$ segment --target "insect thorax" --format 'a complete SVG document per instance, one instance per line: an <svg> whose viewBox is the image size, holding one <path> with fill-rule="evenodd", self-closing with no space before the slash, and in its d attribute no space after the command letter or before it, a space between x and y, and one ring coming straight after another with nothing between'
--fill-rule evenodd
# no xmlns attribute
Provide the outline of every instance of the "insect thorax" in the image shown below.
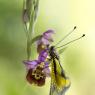
<svg viewBox="0 0 95 95"><path fill-rule="evenodd" d="M57 55L54 45L53 47L52 45L49 49L49 54L52 60L52 58L60 59L59 58L58 53Z"/></svg>

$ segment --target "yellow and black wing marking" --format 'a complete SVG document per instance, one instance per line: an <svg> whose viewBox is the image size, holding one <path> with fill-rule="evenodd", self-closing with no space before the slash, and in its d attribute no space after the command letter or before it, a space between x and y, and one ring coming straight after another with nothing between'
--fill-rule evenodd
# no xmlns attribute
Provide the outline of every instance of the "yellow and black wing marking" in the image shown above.
<svg viewBox="0 0 95 95"><path fill-rule="evenodd" d="M51 82L50 95L64 95L66 90L70 87L70 82L69 77L68 79L65 75L65 73L59 61L60 60L58 60L55 58L54 57L51 61Z"/></svg>

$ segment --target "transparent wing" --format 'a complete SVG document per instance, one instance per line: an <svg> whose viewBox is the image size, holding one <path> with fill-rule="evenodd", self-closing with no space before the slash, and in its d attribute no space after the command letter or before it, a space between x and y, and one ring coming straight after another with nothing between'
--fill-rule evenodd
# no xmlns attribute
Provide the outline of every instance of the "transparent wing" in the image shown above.
<svg viewBox="0 0 95 95"><path fill-rule="evenodd" d="M58 51L59 54L61 54L68 48L66 47L63 48Z"/></svg>
<svg viewBox="0 0 95 95"><path fill-rule="evenodd" d="M64 95L66 91L70 86L70 82L69 78L66 77L65 73L58 60L56 59L52 59L51 66L51 82L50 95Z"/></svg>

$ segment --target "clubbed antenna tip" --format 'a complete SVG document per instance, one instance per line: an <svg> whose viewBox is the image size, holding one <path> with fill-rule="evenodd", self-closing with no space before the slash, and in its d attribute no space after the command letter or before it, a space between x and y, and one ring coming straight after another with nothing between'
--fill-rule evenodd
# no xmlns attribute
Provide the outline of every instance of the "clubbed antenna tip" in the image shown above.
<svg viewBox="0 0 95 95"><path fill-rule="evenodd" d="M74 26L74 30L78 27Z"/></svg>
<svg viewBox="0 0 95 95"><path fill-rule="evenodd" d="M68 42L65 44L61 46L60 46L56 48L60 48L67 45L76 41L84 37L86 35L84 34L78 38L75 39L69 42Z"/></svg>
<svg viewBox="0 0 95 95"><path fill-rule="evenodd" d="M81 36L84 37L86 35L84 34Z"/></svg>

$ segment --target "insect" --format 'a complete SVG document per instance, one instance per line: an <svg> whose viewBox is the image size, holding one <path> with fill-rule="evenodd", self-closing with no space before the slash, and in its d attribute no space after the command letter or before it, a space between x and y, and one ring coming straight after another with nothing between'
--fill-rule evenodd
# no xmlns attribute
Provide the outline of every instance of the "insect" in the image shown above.
<svg viewBox="0 0 95 95"><path fill-rule="evenodd" d="M66 77L65 73L60 63L59 57L56 53L56 51L54 47L55 46L51 46L49 52L51 60L51 82L50 95L53 95L53 93L57 93L58 95L62 95L66 90L66 89L70 87L70 81L68 77Z"/></svg>
<svg viewBox="0 0 95 95"><path fill-rule="evenodd" d="M68 45L68 44L80 39L86 35L84 34L80 37L65 44L61 46L57 47L55 47L69 35L74 31L72 31L70 32L61 40L54 46L50 46L48 50L50 58L51 63L50 61L51 67L51 84L50 91L50 95L64 95L66 91L70 86L71 83L69 79L66 75L64 70L63 69L62 65L61 65L59 56L56 51L57 48L60 48L64 46ZM73 30L77 29L76 28L75 26Z"/></svg>

